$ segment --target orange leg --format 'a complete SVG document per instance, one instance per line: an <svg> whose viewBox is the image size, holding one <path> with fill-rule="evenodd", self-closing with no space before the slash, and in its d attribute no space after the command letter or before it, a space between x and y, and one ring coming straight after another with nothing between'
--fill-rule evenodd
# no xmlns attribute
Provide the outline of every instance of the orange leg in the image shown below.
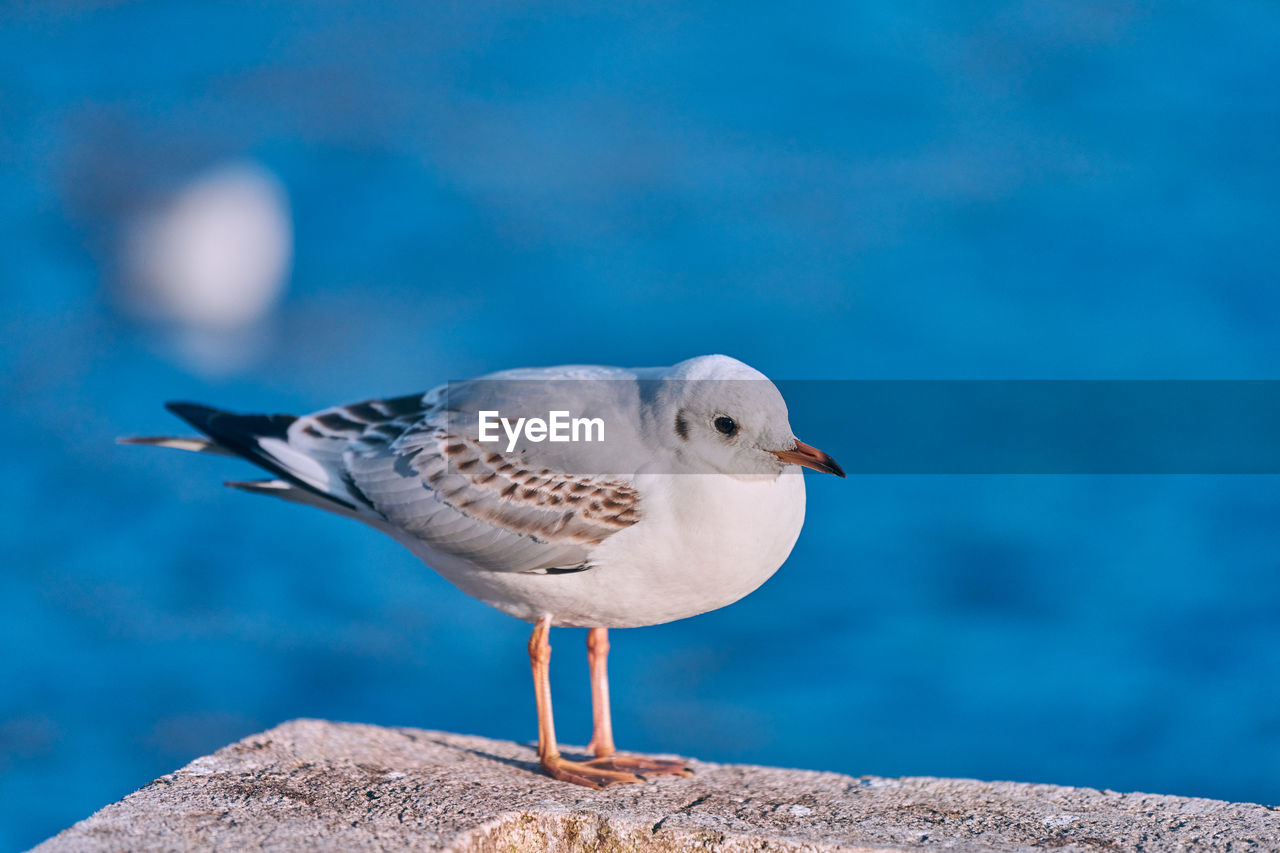
<svg viewBox="0 0 1280 853"><path fill-rule="evenodd" d="M622 754L616 752L612 733L610 704L607 669L607 660L609 649L608 633L606 628L593 628L588 631L587 645L592 691L593 723L593 735L588 748L596 757L593 761L588 762L589 766L616 771L630 772L642 777L652 775L670 775L691 776L692 772L683 761Z"/></svg>
<svg viewBox="0 0 1280 853"><path fill-rule="evenodd" d="M614 784L641 781L640 777L630 772L563 759L557 747L552 711L549 678L549 668L551 648L548 639L551 617L546 615L536 624L529 643L529 651L535 691L538 719L538 754L541 765L553 778L593 788L602 788Z"/></svg>
<svg viewBox="0 0 1280 853"><path fill-rule="evenodd" d="M593 726L593 736L587 748L598 758L613 756L616 751L612 734L610 702L607 669L607 660L609 649L608 632L607 628L593 628L588 631L587 644L592 694Z"/></svg>

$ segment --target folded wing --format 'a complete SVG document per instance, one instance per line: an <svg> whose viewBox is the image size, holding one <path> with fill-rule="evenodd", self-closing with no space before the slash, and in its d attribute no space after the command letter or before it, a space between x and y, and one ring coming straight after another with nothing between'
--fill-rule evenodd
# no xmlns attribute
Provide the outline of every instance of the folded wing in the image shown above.
<svg viewBox="0 0 1280 853"><path fill-rule="evenodd" d="M200 449L231 451L276 474L277 480L228 483L235 487L321 507L368 522L412 545L426 545L426 552L460 557L480 569L504 572L564 572L590 568L590 548L640 520L639 495L625 478L571 474L535 465L519 454L509 455L458 430L438 392L423 395L366 401L295 418L287 415L238 415L192 404L170 404L169 408L211 438L214 444ZM197 449L186 440L149 440L182 449Z"/></svg>

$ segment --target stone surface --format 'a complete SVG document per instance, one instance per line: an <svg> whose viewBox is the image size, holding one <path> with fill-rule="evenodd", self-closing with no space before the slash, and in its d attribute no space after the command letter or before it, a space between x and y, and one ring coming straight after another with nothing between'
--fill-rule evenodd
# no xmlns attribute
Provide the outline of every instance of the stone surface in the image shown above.
<svg viewBox="0 0 1280 853"><path fill-rule="evenodd" d="M698 775L595 791L556 782L538 774L533 751L528 745L429 731L298 720L226 747L152 783L35 848L42 853L200 849L237 850L454 850L459 851L558 850L790 850L1115 851L1280 850L1280 810L1259 805L1037 785L926 778L887 779L760 767L693 763Z"/></svg>

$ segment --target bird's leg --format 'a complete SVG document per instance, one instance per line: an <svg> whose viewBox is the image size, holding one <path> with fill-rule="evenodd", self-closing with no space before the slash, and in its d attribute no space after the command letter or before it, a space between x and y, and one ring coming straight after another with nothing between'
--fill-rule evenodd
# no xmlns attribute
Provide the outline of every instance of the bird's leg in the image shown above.
<svg viewBox="0 0 1280 853"><path fill-rule="evenodd" d="M568 761L561 756L557 746L552 713L549 677L549 668L551 648L548 639L552 619L548 614L536 624L529 642L529 651L534 683L538 720L538 755L540 764L552 778L594 788L603 788L611 784L641 781L639 776L632 773L607 767L597 767L584 763Z"/></svg>
<svg viewBox="0 0 1280 853"><path fill-rule="evenodd" d="M537 622L529 643L529 650L534 684L538 721L538 759L543 762L559 757L554 727L549 680L549 669L551 648L549 642L550 616Z"/></svg>
<svg viewBox="0 0 1280 853"><path fill-rule="evenodd" d="M613 740L607 670L607 660L609 648L607 628L591 628L588 633L587 641L588 659L591 677L593 720L593 735L588 748L597 758L585 763L587 767L616 771L630 772L642 777L649 775L670 775L691 776L692 772L683 761L622 754L617 754Z"/></svg>
<svg viewBox="0 0 1280 853"><path fill-rule="evenodd" d="M593 736L587 748L599 759L614 755L616 751L612 735L610 702L607 669L607 660L609 649L608 633L607 628L592 628L588 630L587 644L591 683L593 719Z"/></svg>

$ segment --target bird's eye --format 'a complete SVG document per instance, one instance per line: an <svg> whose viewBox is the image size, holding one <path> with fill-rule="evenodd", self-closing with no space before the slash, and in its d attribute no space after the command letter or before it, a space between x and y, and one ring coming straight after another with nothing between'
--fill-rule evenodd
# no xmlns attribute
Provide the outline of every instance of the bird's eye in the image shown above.
<svg viewBox="0 0 1280 853"><path fill-rule="evenodd" d="M721 433L727 436L732 436L737 432L738 426L734 420L728 416L722 415L715 418L713 423L716 429Z"/></svg>

